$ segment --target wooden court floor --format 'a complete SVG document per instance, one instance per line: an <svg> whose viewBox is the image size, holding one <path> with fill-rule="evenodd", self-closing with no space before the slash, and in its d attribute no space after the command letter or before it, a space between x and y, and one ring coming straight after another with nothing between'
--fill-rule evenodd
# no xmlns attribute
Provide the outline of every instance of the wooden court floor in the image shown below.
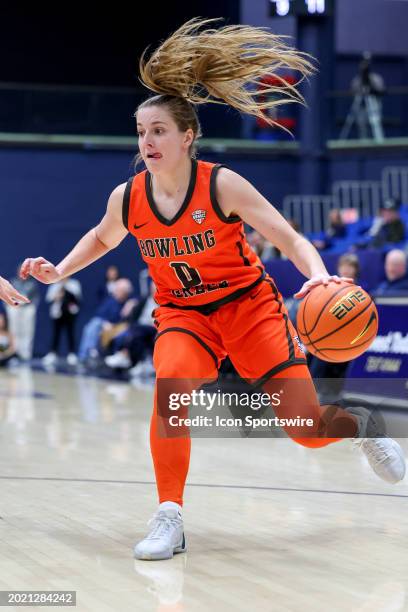
<svg viewBox="0 0 408 612"><path fill-rule="evenodd" d="M408 610L408 481L393 487L379 480L346 440L321 450L308 450L286 439L194 439L191 468L186 492L184 513L188 552L169 561L153 562L133 561L132 545L143 536L157 502L148 442L148 428L152 397L151 389L89 378L32 372L28 367L0 373L1 481L0 512L0 590L74 590L77 594L76 610L93 612L116 611L289 611L394 612Z"/></svg>

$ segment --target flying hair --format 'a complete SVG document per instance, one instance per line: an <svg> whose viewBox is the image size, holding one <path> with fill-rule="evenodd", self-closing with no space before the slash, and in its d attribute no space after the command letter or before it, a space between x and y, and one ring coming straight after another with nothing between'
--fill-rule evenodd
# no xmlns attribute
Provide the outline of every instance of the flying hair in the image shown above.
<svg viewBox="0 0 408 612"><path fill-rule="evenodd" d="M193 105L212 103L229 105L240 112L256 116L273 125L277 125L267 111L283 104L296 102L306 104L297 87L302 80L315 72L314 58L286 44L286 36L275 35L265 28L242 25L229 25L218 28L206 27L221 19L210 19L194 18L183 25L171 35L147 58L147 48L140 59L140 79L146 87L157 94L182 98ZM277 72L290 69L299 73L300 77L293 85ZM141 107L153 103L148 99Z"/></svg>

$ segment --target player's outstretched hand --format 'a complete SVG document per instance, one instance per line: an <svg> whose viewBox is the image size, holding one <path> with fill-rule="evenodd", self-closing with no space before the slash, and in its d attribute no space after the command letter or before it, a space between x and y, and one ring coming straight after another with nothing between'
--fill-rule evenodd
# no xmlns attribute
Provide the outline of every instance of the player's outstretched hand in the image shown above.
<svg viewBox="0 0 408 612"><path fill-rule="evenodd" d="M35 258L29 258L25 259L20 269L20 273L19 274L22 279L27 279L30 275L37 280L46 284L50 284L59 280L61 276L53 264L42 257Z"/></svg>
<svg viewBox="0 0 408 612"><path fill-rule="evenodd" d="M0 299L12 306L17 306L23 303L29 303L30 301L28 298L21 294L12 286L10 282L0 276Z"/></svg>
<svg viewBox="0 0 408 612"><path fill-rule="evenodd" d="M296 293L294 295L295 298L300 299L304 297L315 287L322 284L327 286L329 282L333 282L338 283L345 282L353 284L355 282L354 279L347 277L340 277L336 275L319 274L313 277L303 284L300 290Z"/></svg>

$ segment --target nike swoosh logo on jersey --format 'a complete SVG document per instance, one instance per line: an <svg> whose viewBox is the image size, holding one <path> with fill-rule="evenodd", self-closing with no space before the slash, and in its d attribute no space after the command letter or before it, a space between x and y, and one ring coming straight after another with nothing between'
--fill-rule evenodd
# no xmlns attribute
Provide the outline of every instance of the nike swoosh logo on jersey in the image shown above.
<svg viewBox="0 0 408 612"><path fill-rule="evenodd" d="M261 289L254 295L250 295L250 297L252 300L256 298L258 296L262 289Z"/></svg>
<svg viewBox="0 0 408 612"><path fill-rule="evenodd" d="M134 229L136 230L141 228L147 224L149 222L146 222L140 225L138 225L134 224Z"/></svg>

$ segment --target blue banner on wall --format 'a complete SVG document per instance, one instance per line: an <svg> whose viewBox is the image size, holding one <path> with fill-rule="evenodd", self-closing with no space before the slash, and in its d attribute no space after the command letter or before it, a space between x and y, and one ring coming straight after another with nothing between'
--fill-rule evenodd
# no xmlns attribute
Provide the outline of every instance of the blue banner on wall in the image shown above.
<svg viewBox="0 0 408 612"><path fill-rule="evenodd" d="M377 337L367 351L352 363L346 383L346 393L356 393L385 398L395 398L399 400L398 405L402 408L408 408L408 298L377 298L376 303L379 314L379 329Z"/></svg>
<svg viewBox="0 0 408 612"><path fill-rule="evenodd" d="M381 298L376 301L379 317L379 329L377 337L372 344L362 356L354 361L349 376L360 378L399 378L408 377L408 298Z"/></svg>

